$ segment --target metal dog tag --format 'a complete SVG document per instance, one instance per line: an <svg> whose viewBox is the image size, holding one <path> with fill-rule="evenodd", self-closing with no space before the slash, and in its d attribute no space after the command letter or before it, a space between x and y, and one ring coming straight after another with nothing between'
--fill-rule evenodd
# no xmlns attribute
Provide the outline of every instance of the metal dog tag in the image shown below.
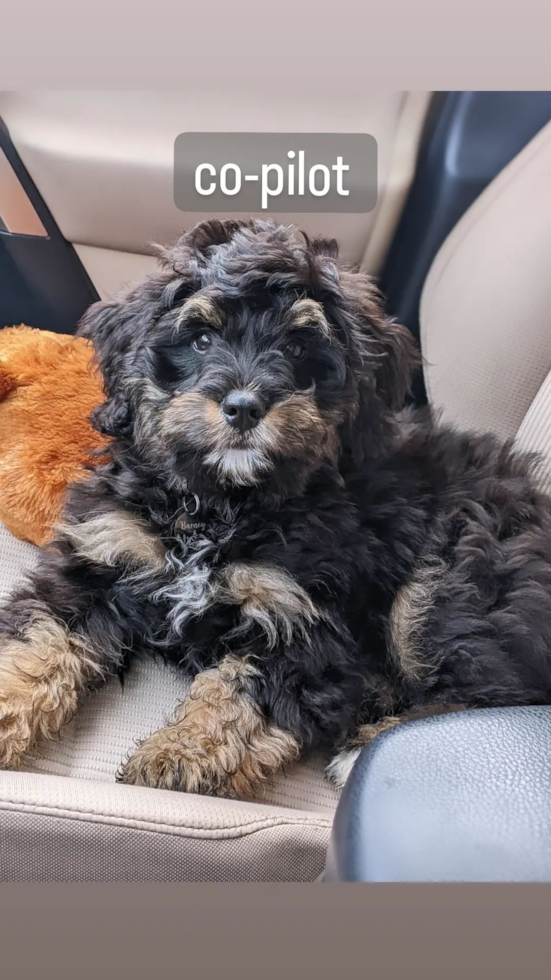
<svg viewBox="0 0 551 980"><path fill-rule="evenodd" d="M193 534L205 529L205 523L191 520L199 513L200 507L200 500L197 494L191 492L187 492L184 497L183 506L176 515L173 521L173 529L175 533Z"/></svg>

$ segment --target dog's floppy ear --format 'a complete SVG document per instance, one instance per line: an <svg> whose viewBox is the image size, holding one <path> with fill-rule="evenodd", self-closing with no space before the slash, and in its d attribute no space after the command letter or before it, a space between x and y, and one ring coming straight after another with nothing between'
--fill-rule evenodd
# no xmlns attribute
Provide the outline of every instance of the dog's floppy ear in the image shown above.
<svg viewBox="0 0 551 980"><path fill-rule="evenodd" d="M405 399L410 394L413 371L421 362L420 354L410 331L390 318L381 313L370 315L367 320L367 330L362 330L362 336L367 336L368 357L376 358L375 367L375 375L376 389L386 407L392 411L399 411L404 405ZM374 351L372 345L374 341L375 345Z"/></svg>
<svg viewBox="0 0 551 980"><path fill-rule="evenodd" d="M163 270L148 276L125 294L109 301L101 301L94 304L87 310L79 324L78 334L92 341L96 355L95 359L103 377L107 401L94 412L91 419L94 427L104 434L112 436L130 435L132 430L132 420L128 397L128 381L133 372L135 351L146 342L151 328L162 314L187 295L191 287L190 281L175 269L170 257L165 250L158 249Z"/></svg>
<svg viewBox="0 0 551 980"><path fill-rule="evenodd" d="M341 272L340 281L344 302L344 315L347 321L352 373L356 376L358 387L358 410L350 439L354 456L359 459L363 458L367 449L386 431L389 416L402 408L410 390L414 368L422 362L411 332L385 315L379 293L368 276L362 273Z"/></svg>
<svg viewBox="0 0 551 980"><path fill-rule="evenodd" d="M120 301L101 301L94 304L87 310L80 322L77 334L92 341L95 351L95 359L103 378L106 401L92 413L91 420L95 428L103 434L111 436L120 436L130 430L130 414L123 383L123 362L130 345L129 311L124 300Z"/></svg>

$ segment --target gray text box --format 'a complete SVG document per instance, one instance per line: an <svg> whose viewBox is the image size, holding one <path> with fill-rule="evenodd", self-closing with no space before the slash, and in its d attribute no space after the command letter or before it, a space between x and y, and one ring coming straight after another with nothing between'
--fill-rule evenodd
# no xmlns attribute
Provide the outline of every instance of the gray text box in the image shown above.
<svg viewBox="0 0 551 980"><path fill-rule="evenodd" d="M189 212L286 213L367 213L375 207L377 200L377 146L375 138L369 134L227 133L190 133L179 134L175 142L174 194L175 204L180 210Z"/></svg>

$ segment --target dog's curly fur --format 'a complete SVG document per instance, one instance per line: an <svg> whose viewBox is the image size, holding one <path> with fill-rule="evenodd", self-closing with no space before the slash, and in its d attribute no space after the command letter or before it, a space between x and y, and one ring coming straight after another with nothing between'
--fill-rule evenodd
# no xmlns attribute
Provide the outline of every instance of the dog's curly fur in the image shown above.
<svg viewBox="0 0 551 980"><path fill-rule="evenodd" d="M551 693L551 515L549 499L537 492L529 460L490 436L464 435L438 425L425 413L400 413L418 355L408 332L383 316L378 296L367 276L339 269L333 243L305 240L295 230L264 221L228 222L205 221L162 254L163 268L120 300L95 304L84 318L81 332L95 342L108 398L95 415L95 426L114 440L109 452L84 483L74 486L55 544L43 552L40 567L0 612L0 765L19 765L37 735L52 734L67 720L82 692L142 651L158 651L195 677L189 700L180 706L173 723L141 744L119 773L125 781L225 795L245 794L311 746L358 749L358 745L400 718L460 707L549 702ZM220 404L235 389L255 395L256 424L243 434L231 425ZM331 770L339 782L346 765Z"/></svg>

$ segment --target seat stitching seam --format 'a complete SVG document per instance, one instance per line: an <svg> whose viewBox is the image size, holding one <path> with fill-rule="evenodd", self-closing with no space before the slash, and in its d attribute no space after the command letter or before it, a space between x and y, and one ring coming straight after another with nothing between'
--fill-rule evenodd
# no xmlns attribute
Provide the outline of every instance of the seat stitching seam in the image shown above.
<svg viewBox="0 0 551 980"><path fill-rule="evenodd" d="M213 828L204 828L166 823L157 823L153 817L150 821L134 817L123 817L102 812L82 811L69 808L63 808L44 803L38 804L25 804L20 801L2 800L0 804L0 811L13 811L38 816L42 815L53 816L57 818L114 825L126 829L135 829L144 831L179 834L183 836L193 836L218 837L223 835L230 836L241 836L262 830L286 826L313 827L317 829L329 829L332 821L323 818L305 819L283 816L248 822L234 826L225 826ZM148 824L155 824L154 830L151 828Z"/></svg>

